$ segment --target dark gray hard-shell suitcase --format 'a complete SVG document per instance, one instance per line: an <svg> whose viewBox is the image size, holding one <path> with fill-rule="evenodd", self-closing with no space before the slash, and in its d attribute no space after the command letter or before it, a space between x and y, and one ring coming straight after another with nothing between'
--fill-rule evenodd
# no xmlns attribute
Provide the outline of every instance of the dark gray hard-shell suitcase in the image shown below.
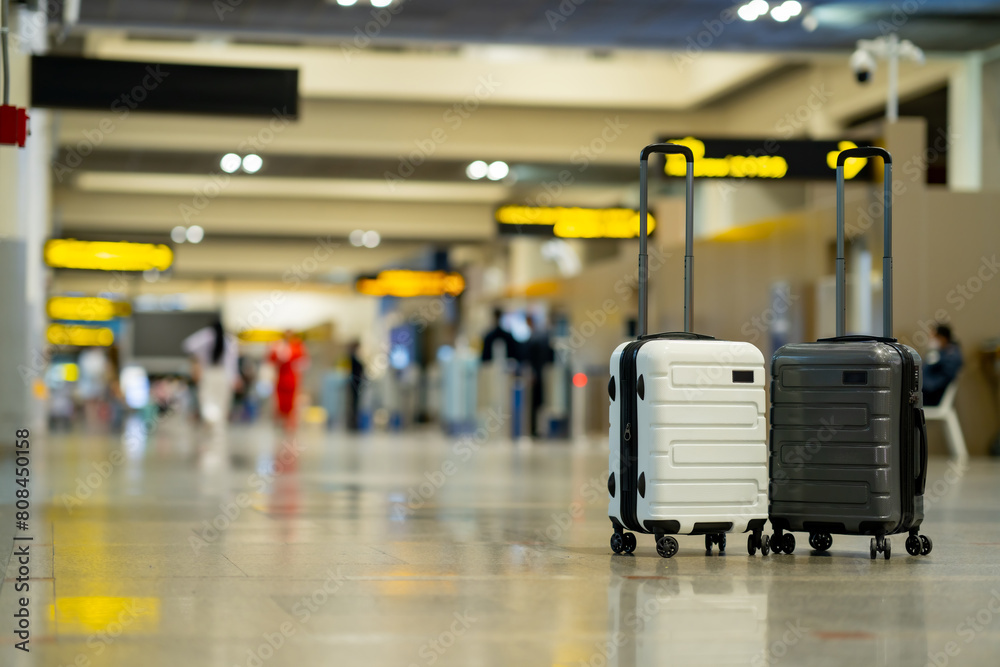
<svg viewBox="0 0 1000 667"><path fill-rule="evenodd" d="M909 555L930 554L932 542L918 532L923 519L923 495L926 478L927 448L922 401L921 359L916 351L890 337L845 336L844 161L853 157L882 157L885 164L884 193L883 334L892 336L891 155L879 147L848 148L838 156L837 183L836 337L811 343L784 345L772 358L769 483L769 519L776 530L770 541L772 551L792 553L796 541L790 531L809 532L809 545L818 552L830 549L833 534L871 535L870 558L881 552L889 560L892 546L888 535L909 532L905 545Z"/></svg>

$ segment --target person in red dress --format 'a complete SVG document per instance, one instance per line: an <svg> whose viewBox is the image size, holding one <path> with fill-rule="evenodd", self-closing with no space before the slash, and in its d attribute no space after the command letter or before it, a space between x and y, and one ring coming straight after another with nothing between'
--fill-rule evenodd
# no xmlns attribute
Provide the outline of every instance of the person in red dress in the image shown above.
<svg viewBox="0 0 1000 667"><path fill-rule="evenodd" d="M269 361L277 367L277 376L275 390L277 401L277 416L287 433L294 432L296 425L295 413L294 409L300 374L308 364L308 358L303 342L290 329L284 333L283 339L277 342L272 346L269 356Z"/></svg>

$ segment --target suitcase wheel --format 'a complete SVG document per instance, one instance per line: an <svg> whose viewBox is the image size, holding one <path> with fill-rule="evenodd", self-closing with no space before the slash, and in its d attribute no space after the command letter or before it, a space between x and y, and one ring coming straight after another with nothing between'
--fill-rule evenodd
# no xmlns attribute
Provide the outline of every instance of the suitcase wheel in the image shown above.
<svg viewBox="0 0 1000 667"><path fill-rule="evenodd" d="M889 560L891 556L891 539L882 535L871 538L870 547L870 557L873 561L877 557L877 553L881 552L885 560Z"/></svg>
<svg viewBox="0 0 1000 667"><path fill-rule="evenodd" d="M763 557L770 553L770 541L769 537L761 532L756 532L748 535L747 546L748 554L754 556L759 548Z"/></svg>
<svg viewBox="0 0 1000 667"><path fill-rule="evenodd" d="M633 533L622 533L616 532L611 536L610 545L615 554L625 553L629 554L633 553L637 545L637 539Z"/></svg>
<svg viewBox="0 0 1000 667"><path fill-rule="evenodd" d="M929 537L912 533L906 538L905 546L908 553L913 556L922 555L928 555L931 551L933 547L933 543Z"/></svg>
<svg viewBox="0 0 1000 667"><path fill-rule="evenodd" d="M678 552L679 546L677 541L673 536L667 535L661 535L656 538L656 548L658 555L664 558L671 558Z"/></svg>
<svg viewBox="0 0 1000 667"><path fill-rule="evenodd" d="M819 533L810 533L809 539L809 543L812 548L817 551L828 551L832 545L833 541L831 533L821 532Z"/></svg>
<svg viewBox="0 0 1000 667"><path fill-rule="evenodd" d="M718 544L720 556L725 552L727 542L725 533L718 533L714 534L705 534L705 544L706 550L710 555L714 544Z"/></svg>

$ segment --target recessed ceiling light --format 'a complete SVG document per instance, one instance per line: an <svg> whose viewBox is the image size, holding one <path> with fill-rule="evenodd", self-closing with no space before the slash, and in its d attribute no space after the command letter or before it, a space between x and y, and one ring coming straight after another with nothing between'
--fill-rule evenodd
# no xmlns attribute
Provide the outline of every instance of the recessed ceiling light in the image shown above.
<svg viewBox="0 0 1000 667"><path fill-rule="evenodd" d="M486 176L488 172L488 167L487 163L481 160L478 160L471 163L467 166L466 173L469 178L473 180L479 180Z"/></svg>
<svg viewBox="0 0 1000 667"><path fill-rule="evenodd" d="M363 242L365 231L357 229L350 233L349 240L352 246L356 247L360 247L364 244L364 240Z"/></svg>
<svg viewBox="0 0 1000 667"><path fill-rule="evenodd" d="M490 180L496 181L501 180L507 176L509 172L509 167L504 161L495 161L489 164L487 175Z"/></svg>
<svg viewBox="0 0 1000 667"><path fill-rule="evenodd" d="M373 248L377 247L380 243L380 235L375 231L366 231L363 236L363 245L367 248Z"/></svg>
<svg viewBox="0 0 1000 667"><path fill-rule="evenodd" d="M387 7L392 4L393 0L370 0L373 7L380 8Z"/></svg>
<svg viewBox="0 0 1000 667"><path fill-rule="evenodd" d="M204 232L203 228L197 225L193 225L187 229L186 234L187 241L193 244L200 243L204 237Z"/></svg>
<svg viewBox="0 0 1000 667"><path fill-rule="evenodd" d="M241 160L240 156L234 153L228 153L221 158L220 162L220 166L223 171L227 173L233 173L239 169L241 164Z"/></svg>
<svg viewBox="0 0 1000 667"><path fill-rule="evenodd" d="M172 229L170 234L171 240L175 243L180 244L185 242L186 238L186 228L182 226L177 226Z"/></svg>
<svg viewBox="0 0 1000 667"><path fill-rule="evenodd" d="M242 166L244 171L251 174L255 173L261 169L263 162L262 158L255 154L249 154L242 159Z"/></svg>
<svg viewBox="0 0 1000 667"><path fill-rule="evenodd" d="M337 4L341 6L347 7L352 6L356 4L357 0L337 0Z"/></svg>

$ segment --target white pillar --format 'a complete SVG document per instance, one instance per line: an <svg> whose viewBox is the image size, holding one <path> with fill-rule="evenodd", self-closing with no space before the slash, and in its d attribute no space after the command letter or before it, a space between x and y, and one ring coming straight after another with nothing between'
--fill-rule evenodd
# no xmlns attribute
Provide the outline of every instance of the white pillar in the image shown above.
<svg viewBox="0 0 1000 667"><path fill-rule="evenodd" d="M983 139L982 95L983 85L983 53L975 52L964 57L949 79L948 101L949 133L951 140L947 156L948 189L958 191L980 191L982 187L983 161L982 143Z"/></svg>
<svg viewBox="0 0 1000 667"><path fill-rule="evenodd" d="M49 120L45 111L29 109L31 133L24 148L0 145L0 443L12 442L13 429L28 428L37 431L44 423L44 403L35 397L36 383L43 378L48 354L44 339L45 268L42 262L42 246L49 233L50 207ZM38 46L39 34L44 35L44 12L11 11L10 67L11 81L11 104L24 107L28 103L30 52Z"/></svg>

